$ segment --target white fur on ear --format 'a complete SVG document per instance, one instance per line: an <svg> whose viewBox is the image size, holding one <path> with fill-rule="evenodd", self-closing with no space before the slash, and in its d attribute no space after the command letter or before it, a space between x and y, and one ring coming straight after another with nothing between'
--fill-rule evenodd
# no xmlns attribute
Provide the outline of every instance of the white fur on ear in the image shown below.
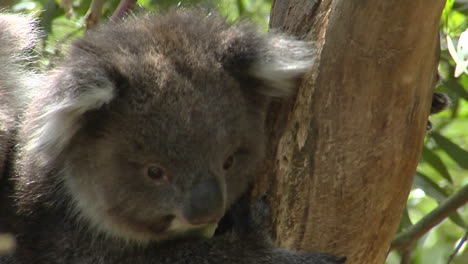
<svg viewBox="0 0 468 264"><path fill-rule="evenodd" d="M37 22L33 17L19 14L0 14L0 93L9 95L7 100L10 104L10 108L22 109L24 107L21 99L26 96L29 90L34 90L38 82L38 77L31 68L23 67L26 65L35 61L32 51L37 43L40 33L36 28Z"/></svg>
<svg viewBox="0 0 468 264"><path fill-rule="evenodd" d="M314 54L310 42L296 40L286 36L276 34L269 37L267 41L267 46L262 57L250 66L250 74L264 82L266 87L259 92L271 96L280 97L290 95L294 90L297 79L303 76L312 66L314 62Z"/></svg>
<svg viewBox="0 0 468 264"><path fill-rule="evenodd" d="M81 126L81 119L83 114L91 110L98 109L103 105L109 103L113 98L115 93L113 83L104 76L98 77L94 76L93 82L88 85L85 90L79 93L73 93L58 101L52 103L44 109L38 109L41 113L34 119L29 121L31 125L27 130L29 133L27 142L25 146L26 151L30 153L45 154L41 156L41 162L46 162L55 158L64 149Z"/></svg>
<svg viewBox="0 0 468 264"><path fill-rule="evenodd" d="M37 21L33 18L29 16L16 14L0 14L0 26L2 29L0 32L0 43L2 44L2 48L0 52L8 52L8 56L16 56L19 52L25 51L34 47L37 41L38 37L38 33L36 27Z"/></svg>

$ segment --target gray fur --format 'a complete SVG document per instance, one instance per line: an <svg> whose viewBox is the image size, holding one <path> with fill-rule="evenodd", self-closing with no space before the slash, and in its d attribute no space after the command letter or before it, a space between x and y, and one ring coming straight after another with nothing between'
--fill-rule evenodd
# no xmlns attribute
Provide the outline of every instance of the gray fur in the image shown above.
<svg viewBox="0 0 468 264"><path fill-rule="evenodd" d="M261 263L340 263L344 261L326 255L302 253L274 248L269 241L256 219L245 224L250 233L236 227L252 217L234 217L233 227L209 239L196 238L214 227L225 213L246 191L253 178L256 165L263 155L265 113L271 96L282 96L295 86L295 82L310 67L312 56L307 44L278 34L263 36L246 24L228 26L219 17L202 15L194 11L180 10L108 25L88 34L73 44L68 57L59 68L45 77L37 76L39 84L27 103L28 107L20 118L17 145L7 180L0 187L0 232L7 231L16 234L18 248L14 254L0 258L1 264L46 263L160 263ZM164 172L161 177L151 178L145 173L150 165L157 172ZM6 30L1 26L0 34Z"/></svg>

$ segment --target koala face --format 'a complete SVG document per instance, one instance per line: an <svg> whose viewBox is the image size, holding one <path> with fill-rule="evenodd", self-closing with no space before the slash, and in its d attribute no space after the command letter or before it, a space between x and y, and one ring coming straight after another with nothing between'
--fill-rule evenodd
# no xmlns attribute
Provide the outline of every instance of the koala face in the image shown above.
<svg viewBox="0 0 468 264"><path fill-rule="evenodd" d="M150 58L145 64L128 65L128 71L123 71L116 85L120 93L102 109L88 113L82 129L71 143L65 168L69 171L67 181L70 190L78 195L77 204L80 210L88 210L91 216L112 234L117 233L125 237L136 237L140 240L155 237L166 237L182 233L187 230L208 228L217 223L227 209L247 188L258 160L262 155L263 142L264 102L252 100L249 94L241 89L240 83L231 76L215 61L210 62L211 69L198 67L188 76L173 69L170 60L161 57ZM141 66L149 71L148 75L133 74L130 68L141 69ZM158 81L158 73L165 71L166 80ZM203 57L195 59L202 61Z"/></svg>
<svg viewBox="0 0 468 264"><path fill-rule="evenodd" d="M65 191L71 198L74 216L108 236L142 243L154 240L166 240L185 233L202 233L213 228L229 207L247 188L253 177L257 162L262 158L264 143L264 117L270 97L286 95L298 79L312 64L312 54L306 44L280 35L263 36L247 25L229 26L216 16L206 16L193 11L181 10L112 24L90 33L73 45L68 58L59 69L48 77L48 85L27 112L22 133L27 139L22 148L26 160L34 159L37 166L59 168Z"/></svg>

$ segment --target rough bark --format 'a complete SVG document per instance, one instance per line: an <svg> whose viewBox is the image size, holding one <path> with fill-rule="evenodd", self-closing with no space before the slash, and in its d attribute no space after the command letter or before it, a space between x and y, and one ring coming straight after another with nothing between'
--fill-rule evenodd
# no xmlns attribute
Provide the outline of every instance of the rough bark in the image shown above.
<svg viewBox="0 0 468 264"><path fill-rule="evenodd" d="M286 103L276 103L272 106L269 118L270 140L269 159L264 165L254 194L258 196L266 194L273 205L274 235L278 245L310 251L322 251L347 256L349 264L383 263L399 223L402 210L405 206L422 147L432 96L438 59L437 55L439 19L445 1L345 1L277 0L273 4L270 26L313 41L317 51L316 67L305 78L296 96Z"/></svg>

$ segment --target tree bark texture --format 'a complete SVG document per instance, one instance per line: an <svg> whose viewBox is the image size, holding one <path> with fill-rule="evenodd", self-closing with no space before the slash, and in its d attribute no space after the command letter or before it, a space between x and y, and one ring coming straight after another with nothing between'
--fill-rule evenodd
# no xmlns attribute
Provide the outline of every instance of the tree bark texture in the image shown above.
<svg viewBox="0 0 468 264"><path fill-rule="evenodd" d="M426 1L351 1L277 0L273 2L270 25L273 30L281 30L312 41L316 50L316 63L313 70L305 77L295 97L285 103L274 103L269 114L268 123L270 138L267 160L261 169L254 195L269 197L272 207L275 240L281 246L309 251L328 252L348 257L348 264L383 263L386 257L406 203L420 155L433 91L438 60L438 42L439 20L445 1L438 0Z"/></svg>

